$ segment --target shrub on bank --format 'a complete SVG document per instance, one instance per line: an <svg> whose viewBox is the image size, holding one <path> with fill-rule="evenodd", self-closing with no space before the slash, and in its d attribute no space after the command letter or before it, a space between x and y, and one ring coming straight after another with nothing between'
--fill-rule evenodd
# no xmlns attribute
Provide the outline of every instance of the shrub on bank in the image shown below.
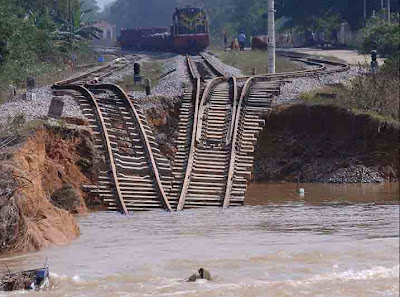
<svg viewBox="0 0 400 297"><path fill-rule="evenodd" d="M365 53L369 53L373 50L377 50L379 54L385 57L394 57L398 56L400 49L400 17L398 13L396 14L392 14L391 21L390 23L382 16L373 17L369 19L367 25L362 31L363 42L362 43L362 51Z"/></svg>
<svg viewBox="0 0 400 297"><path fill-rule="evenodd" d="M336 86L325 86L320 89L305 93L299 97L304 101L313 104L331 104L361 112L381 117L386 120L399 122L399 104L400 82L400 78L399 74L391 70L388 66L384 66L382 70L375 75L370 74L366 74L355 77L350 82Z"/></svg>

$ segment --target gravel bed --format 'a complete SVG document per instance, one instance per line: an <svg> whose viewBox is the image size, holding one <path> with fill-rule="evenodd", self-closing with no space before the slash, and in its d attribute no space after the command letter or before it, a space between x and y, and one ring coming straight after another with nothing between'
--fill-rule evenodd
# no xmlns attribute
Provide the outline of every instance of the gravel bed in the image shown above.
<svg viewBox="0 0 400 297"><path fill-rule="evenodd" d="M234 67L227 65L220 61L219 59L212 55L205 53L204 56L206 56L220 72L224 73L226 77L233 77L231 76L239 77L244 76L242 72L238 69Z"/></svg>
<svg viewBox="0 0 400 297"><path fill-rule="evenodd" d="M34 93L33 100L30 94L27 95L28 99L24 99L21 95L16 96L15 98L1 105L0 106L0 124L6 124L9 118L12 118L20 114L24 114L27 122L39 118L46 119L51 101L54 96L51 89L51 85L45 86L33 89L32 93ZM56 97L63 100L64 104L62 116L67 117L85 118L80 109L78 102L72 96L58 96ZM120 71L115 73L103 81L105 83L113 83L128 75L133 75L133 65L129 65L129 66ZM139 55L142 61L146 60L146 55ZM76 76L81 73L78 72L73 75ZM50 118L49 121L53 121Z"/></svg>
<svg viewBox="0 0 400 297"><path fill-rule="evenodd" d="M186 60L184 56L180 55L176 55L176 56L166 59L163 66L164 68L164 74L175 69L177 70L171 73L159 80L158 84L151 89L151 95L147 97L144 91L132 91L128 93L136 100L141 103L142 107L146 109L147 108L154 107L160 104L159 97L165 98L169 100L173 103L180 98L183 94L184 86L190 84L190 80L186 65Z"/></svg>
<svg viewBox="0 0 400 297"><path fill-rule="evenodd" d="M122 80L127 76L133 76L134 74L134 69L133 65L135 65L132 63L123 69L114 73L108 77L104 78L101 82L102 83L107 83L112 84ZM139 56L138 62L142 63L148 61L150 57L144 54L137 54L138 58Z"/></svg>
<svg viewBox="0 0 400 297"><path fill-rule="evenodd" d="M330 183L381 183L385 182L385 178L380 174L379 170L376 166L372 167L368 167L363 165L356 165L358 166L353 166L346 168L341 168L337 170L329 176L325 176L322 180L319 180L319 182Z"/></svg>
<svg viewBox="0 0 400 297"><path fill-rule="evenodd" d="M287 83L281 87L281 94L274 99L274 105L284 104L291 103L296 103L300 94L316 89L328 84L333 84L346 83L352 78L361 74L362 72L359 67L351 67L348 71L336 73L325 74L315 77L296 78L291 81L291 83Z"/></svg>
<svg viewBox="0 0 400 297"><path fill-rule="evenodd" d="M28 99L23 100L22 96L18 96L11 100L1 105L0 106L0 124L6 124L9 118L12 118L20 114L24 114L26 121L29 121L40 118L46 118L47 116L51 100L54 96L52 93L51 86L44 86L39 88L35 88L33 91L34 96L27 95ZM64 100L64 107L62 116L84 118L84 117L76 101L71 96L56 97Z"/></svg>

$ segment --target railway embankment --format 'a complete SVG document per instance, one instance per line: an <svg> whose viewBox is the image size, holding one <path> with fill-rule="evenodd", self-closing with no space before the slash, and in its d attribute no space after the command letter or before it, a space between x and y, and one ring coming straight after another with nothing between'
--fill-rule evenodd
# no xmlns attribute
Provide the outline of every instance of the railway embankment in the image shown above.
<svg viewBox="0 0 400 297"><path fill-rule="evenodd" d="M299 176L300 182L345 183L369 183L399 180L399 148L398 143L399 125L367 114L358 114L347 109L331 105L320 105L298 104L276 107L267 120L266 125L260 136L255 155L254 180L259 181L280 181L295 182Z"/></svg>
<svg viewBox="0 0 400 297"><path fill-rule="evenodd" d="M83 126L39 125L22 136L12 146L4 147L0 150L0 255L2 254L40 250L49 246L67 244L79 235L79 229L74 215L87 213L87 208L85 198L85 194L81 189L83 184L90 184L93 177L93 163L95 153L91 144L90 131Z"/></svg>

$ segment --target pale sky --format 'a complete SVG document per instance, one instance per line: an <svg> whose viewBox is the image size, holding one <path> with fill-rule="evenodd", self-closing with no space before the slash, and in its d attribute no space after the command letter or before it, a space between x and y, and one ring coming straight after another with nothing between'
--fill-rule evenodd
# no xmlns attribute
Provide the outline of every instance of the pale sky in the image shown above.
<svg viewBox="0 0 400 297"><path fill-rule="evenodd" d="M114 1L115 0L96 0L97 3L100 8L103 9L105 5Z"/></svg>

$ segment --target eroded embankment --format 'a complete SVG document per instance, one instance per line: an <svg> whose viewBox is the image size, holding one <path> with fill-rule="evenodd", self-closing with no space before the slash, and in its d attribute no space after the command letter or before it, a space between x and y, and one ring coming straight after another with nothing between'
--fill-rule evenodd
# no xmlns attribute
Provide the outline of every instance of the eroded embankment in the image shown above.
<svg viewBox="0 0 400 297"><path fill-rule="evenodd" d="M0 188L0 254L18 252L34 251L53 245L67 244L79 234L79 228L73 215L87 212L80 185L90 183L90 164L93 159L93 153L89 137L85 136L80 130L57 127L40 127L23 142L16 146L0 153L0 173L1 177Z"/></svg>
<svg viewBox="0 0 400 297"><path fill-rule="evenodd" d="M340 107L321 105L300 105L278 106L271 114L261 135L256 149L254 179L260 181L296 181L299 174L301 182L329 182L333 183L380 182L399 178L399 149L398 144L399 138L399 127L364 114L356 114Z"/></svg>

